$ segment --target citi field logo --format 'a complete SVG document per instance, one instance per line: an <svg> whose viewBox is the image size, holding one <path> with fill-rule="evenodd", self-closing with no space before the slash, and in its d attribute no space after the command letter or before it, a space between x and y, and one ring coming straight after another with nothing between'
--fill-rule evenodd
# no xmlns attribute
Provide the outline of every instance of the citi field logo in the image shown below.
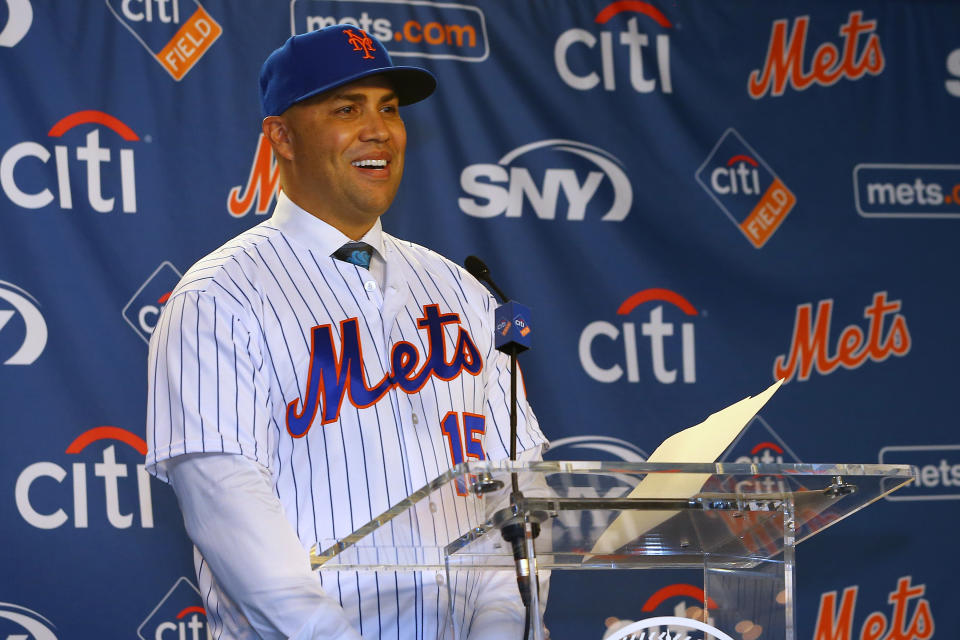
<svg viewBox="0 0 960 640"><path fill-rule="evenodd" d="M0 636L12 640L58 640L53 630L55 627L52 622L39 613L28 608L9 603L0 602Z"/></svg>
<svg viewBox="0 0 960 640"><path fill-rule="evenodd" d="M695 175L696 180L732 222L755 248L762 248L781 225L796 203L796 198L760 156L740 135L737 131L731 128L723 134Z"/></svg>
<svg viewBox="0 0 960 640"><path fill-rule="evenodd" d="M817 47L809 63L805 62L810 15L795 18L792 29L788 32L789 19L776 20L773 24L765 60L761 69L754 69L749 76L747 86L748 95L757 100L769 94L774 97L783 95L788 84L793 90L802 91L816 84L823 86L832 86L842 79L859 80L868 74L876 76L884 71L885 61L875 20L863 20L863 11L851 11L847 20L838 30L842 40L841 48L831 42L824 42Z"/></svg>
<svg viewBox="0 0 960 640"><path fill-rule="evenodd" d="M860 216L870 218L960 218L960 165L884 164L865 164L857 164L853 171L854 192L856 209Z"/></svg>
<svg viewBox="0 0 960 640"><path fill-rule="evenodd" d="M912 445L883 447L879 453L879 464L908 464L915 467L916 473L913 482L884 498L890 501L960 500L960 443L951 445Z"/></svg>
<svg viewBox="0 0 960 640"><path fill-rule="evenodd" d="M527 144L510 151L495 164L476 164L467 166L461 173L460 184L465 196L458 199L459 209L471 217L490 218L502 215L508 218L519 218L527 211L542 220L565 219L569 221L583 221L589 217L611 222L623 221L629 213L633 198L632 187L620 161L605 150L581 142L559 139L550 139ZM560 192L565 196L566 208L561 207ZM538 183L535 175L544 177Z"/></svg>
<svg viewBox="0 0 960 640"><path fill-rule="evenodd" d="M802 462L783 439L762 416L756 415L724 453L720 461L741 464L783 464ZM741 493L769 493L790 489L782 483L782 478L771 476L755 476L750 478L739 480L732 490Z"/></svg>
<svg viewBox="0 0 960 640"><path fill-rule="evenodd" d="M168 261L164 261L148 278L133 295L121 312L126 323L142 338L148 344L160 314L172 291L183 275Z"/></svg>
<svg viewBox="0 0 960 640"><path fill-rule="evenodd" d="M717 601L706 595L703 589L689 584L678 583L665 586L649 597L640 610L646 614L655 613L659 610L669 609L673 615L660 615L635 622L607 618L608 630L603 640L733 640L729 635L716 627L709 610L718 608ZM749 633L756 625L747 626L746 620L738 625L743 630L741 634L744 639L754 640L760 636L763 627L757 628L755 633Z"/></svg>
<svg viewBox="0 0 960 640"><path fill-rule="evenodd" d="M170 75L177 81L181 80L197 63L222 33L222 28L196 0L105 0L107 7L114 16Z"/></svg>
<svg viewBox="0 0 960 640"><path fill-rule="evenodd" d="M101 132L107 132L109 138L119 137L123 142L136 142L141 139L130 127L112 115L96 110L74 112L59 121L46 134L52 139L60 139L64 144L56 144L56 140L52 140L54 163L52 173L48 164L52 155L48 147L33 141L20 142L6 150L0 159L0 189L15 205L27 209L40 209L55 202L63 210L72 210L74 206L73 182L79 179L71 180L71 173L77 172L75 161L84 165L86 176L86 200L92 210L101 213L111 213L119 208L125 213L137 213L134 150L128 147L116 148L116 143L101 147ZM87 129L86 125L99 125L87 131L82 145L74 145L76 136L69 133L76 128ZM46 185L40 191L27 192L22 185ZM53 181L56 185L56 197L51 189Z"/></svg>
<svg viewBox="0 0 960 640"><path fill-rule="evenodd" d="M821 596L813 634L813 640L927 640L934 636L935 623L929 601L924 596L927 588L923 584L912 585L912 575L898 578L896 587L889 595L887 601L893 608L890 618L882 611L874 611L865 616L858 635L854 633L855 623L854 612L857 605L859 586L846 587L838 602L837 591L824 592Z"/></svg>
<svg viewBox="0 0 960 640"><path fill-rule="evenodd" d="M23 39L31 27L33 19L33 11L30 0L5 0L7 8L7 20L0 33L0 47L14 47Z"/></svg>
<svg viewBox="0 0 960 640"><path fill-rule="evenodd" d="M206 612L202 605L202 599L199 590L186 577L181 577L172 586L137 629L137 636L142 640L185 640L189 638L196 640L203 638L210 640L213 635L208 625Z"/></svg>
<svg viewBox="0 0 960 640"><path fill-rule="evenodd" d="M462 4L429 2L421 0L406 0L402 2L391 0L291 0L291 34L307 32L338 24L348 24L356 26L380 40L391 57L414 57L434 59L449 59L467 62L483 62L489 55L489 44L484 13L478 7Z"/></svg>
<svg viewBox="0 0 960 640"><path fill-rule="evenodd" d="M134 463L131 474L131 464L122 460L142 460L148 450L144 440L130 431L115 426L100 426L85 431L66 447L65 453L77 462L59 464L53 461L41 461L30 464L18 476L15 487L15 502L20 515L29 525L41 529L57 529L69 523L76 529L89 528L92 502L104 510L93 513L97 521L105 516L110 525L118 530L133 527L136 511L140 528L152 528L154 524L150 478L143 464ZM92 478L89 472L89 455L99 448L101 459L92 465ZM72 515L64 507L72 504ZM50 506L61 505L51 511Z"/></svg>
<svg viewBox="0 0 960 640"><path fill-rule="evenodd" d="M586 325L580 336L578 349L581 365L591 378L601 383L614 383L626 376L628 382L636 383L641 381L641 357L649 360L654 380L662 384L672 384L681 379L685 383L696 383L696 363L694 323L686 320L698 316L698 310L682 295L668 289L646 289L629 296L615 312L620 316L627 316L643 305L647 311L646 320L640 324L641 335L649 339L647 344L638 343L636 323L625 320L617 324L601 319ZM676 317L680 322L668 320Z"/></svg>
<svg viewBox="0 0 960 640"><path fill-rule="evenodd" d="M569 29L560 35L554 44L554 63L560 78L570 87L583 91L594 89L602 80L604 91L616 91L618 76L622 83L628 75L630 85L635 92L645 94L657 91L668 95L673 91L670 64L670 30L673 26L669 19L651 3L634 0L618 0L604 7L595 17L594 23L612 27L615 22L621 22L619 33L610 29L599 31L599 49L597 36L591 31L580 28ZM622 26L624 15L632 15ZM642 31L638 17L642 19Z"/></svg>
<svg viewBox="0 0 960 640"><path fill-rule="evenodd" d="M898 300L888 300L886 291L875 292L871 305L864 308L863 316L868 322L866 331L856 324L849 325L841 331L831 356L829 341L834 302L831 298L820 301L814 316L812 303L801 304L797 307L791 343L787 354L777 355L773 370L774 379L784 379L788 381L795 378L801 381L807 380L814 369L821 375L828 375L842 366L847 369L857 369L868 361L884 362L892 355L901 357L909 353L912 343L905 316L899 313L903 304Z"/></svg>
<svg viewBox="0 0 960 640"><path fill-rule="evenodd" d="M7 347L11 346L15 348L3 364L8 365L29 365L36 361L42 353L47 343L48 331L45 320L39 309L39 303L30 293L8 282L0 281L0 347L5 354ZM12 336L13 343L8 343L8 336ZM15 317L19 320L13 322ZM2 308L8 306L13 308Z"/></svg>

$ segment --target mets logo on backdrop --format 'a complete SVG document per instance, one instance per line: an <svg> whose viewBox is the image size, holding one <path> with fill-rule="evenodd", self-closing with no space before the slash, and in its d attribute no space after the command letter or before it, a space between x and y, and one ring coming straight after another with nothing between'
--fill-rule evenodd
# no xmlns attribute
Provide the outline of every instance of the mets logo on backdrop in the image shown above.
<svg viewBox="0 0 960 640"><path fill-rule="evenodd" d="M731 127L721 137L695 175L698 182L733 223L745 236L755 248L761 248L772 236L795 205L796 199L794 195L752 147Z"/></svg>
<svg viewBox="0 0 960 640"><path fill-rule="evenodd" d="M172 586L137 629L137 635L142 640L154 640L168 637L184 639L189 638L196 640L213 636L207 625L207 615L203 606L200 592L187 578L181 577Z"/></svg>
<svg viewBox="0 0 960 640"><path fill-rule="evenodd" d="M133 35L175 80L179 81L188 73L222 33L222 28L196 0L105 0L109 10Z"/></svg>
<svg viewBox="0 0 960 640"><path fill-rule="evenodd" d="M831 42L824 42L817 47L810 60L808 69L804 71L804 60L806 56L809 16L798 16L788 36L788 19L776 20L773 24L763 69L754 69L749 75L747 89L750 96L755 99L763 98L768 92L774 97L783 95L787 85L797 91L805 90L814 84L832 86L842 79L855 81L867 74L876 76L884 71L885 61L879 36L876 32L877 20L863 21L863 11L851 11L846 22L838 29L842 40L842 48ZM820 28L821 33L827 32L828 28Z"/></svg>

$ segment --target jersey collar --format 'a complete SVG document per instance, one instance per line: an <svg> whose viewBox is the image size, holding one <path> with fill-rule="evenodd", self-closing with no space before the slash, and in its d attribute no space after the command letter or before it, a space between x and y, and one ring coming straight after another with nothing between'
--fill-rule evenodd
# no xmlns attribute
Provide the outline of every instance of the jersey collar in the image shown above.
<svg viewBox="0 0 960 640"><path fill-rule="evenodd" d="M277 203L269 223L293 240L322 255L329 256L346 243L354 241L339 230L309 213L290 200L282 190L277 195ZM373 227L360 239L372 246L380 257L384 257L384 242L381 222L378 217Z"/></svg>

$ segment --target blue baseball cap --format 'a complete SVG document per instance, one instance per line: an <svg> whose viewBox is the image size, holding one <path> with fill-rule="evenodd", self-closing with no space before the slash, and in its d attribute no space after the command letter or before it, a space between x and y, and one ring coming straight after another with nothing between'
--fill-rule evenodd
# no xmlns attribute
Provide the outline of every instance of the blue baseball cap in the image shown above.
<svg viewBox="0 0 960 640"><path fill-rule="evenodd" d="M385 75L392 81L401 106L422 100L430 95L436 87L436 77L426 69L409 66L395 66L382 43L358 27L347 24L339 24L289 38L282 46L271 53L262 66L259 79L261 104L263 117L279 115L296 103L326 91L372 75Z"/></svg>

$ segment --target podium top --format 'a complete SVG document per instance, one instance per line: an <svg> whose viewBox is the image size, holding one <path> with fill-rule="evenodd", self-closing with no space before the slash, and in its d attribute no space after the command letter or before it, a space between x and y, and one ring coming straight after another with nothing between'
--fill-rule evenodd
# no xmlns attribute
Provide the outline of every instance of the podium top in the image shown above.
<svg viewBox="0 0 960 640"><path fill-rule="evenodd" d="M905 465L845 464L653 463L590 461L542 461L530 463L504 461L466 462L447 471L343 539L321 541L311 552L312 567L329 570L441 570L445 568L500 569L514 566L509 546L502 540L497 526L504 520L522 513L541 522L542 532L535 543L540 569L686 567L712 562L740 567L775 558L783 551L821 531L910 482L913 469ZM510 494L514 474L523 495L511 505Z"/></svg>

